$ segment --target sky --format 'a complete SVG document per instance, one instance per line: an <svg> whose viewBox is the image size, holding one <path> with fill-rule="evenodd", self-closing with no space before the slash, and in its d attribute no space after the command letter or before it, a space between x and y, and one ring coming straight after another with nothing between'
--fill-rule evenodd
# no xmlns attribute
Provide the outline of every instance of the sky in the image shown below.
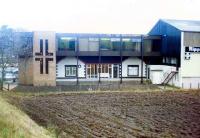
<svg viewBox="0 0 200 138"><path fill-rule="evenodd" d="M173 19L196 20L200 20L200 0L0 0L0 25L7 25L14 28L23 29L30 31L51 31L73 33L111 33L134 34L144 34L148 33L153 26L160 19Z"/></svg>

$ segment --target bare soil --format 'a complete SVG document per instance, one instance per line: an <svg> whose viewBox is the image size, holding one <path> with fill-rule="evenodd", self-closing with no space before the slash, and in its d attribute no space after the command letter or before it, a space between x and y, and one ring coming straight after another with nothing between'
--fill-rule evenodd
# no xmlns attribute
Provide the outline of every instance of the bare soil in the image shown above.
<svg viewBox="0 0 200 138"><path fill-rule="evenodd" d="M34 120L41 125L48 127L52 126L56 127L56 132L59 137L108 137L112 138L123 137L143 137L141 138L150 137L171 137L200 138L200 91L192 91L188 92L154 92L138 93L124 92L104 93L72 94L53 94L36 96L32 96L20 98L14 97L10 101L18 106L28 114Z"/></svg>

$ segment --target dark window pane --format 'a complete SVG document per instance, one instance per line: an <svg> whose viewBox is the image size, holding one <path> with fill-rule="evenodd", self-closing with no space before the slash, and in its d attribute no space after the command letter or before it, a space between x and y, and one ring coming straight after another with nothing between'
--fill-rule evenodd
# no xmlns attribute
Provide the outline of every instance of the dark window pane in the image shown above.
<svg viewBox="0 0 200 138"><path fill-rule="evenodd" d="M40 39L40 53L43 53L43 41L44 40Z"/></svg>
<svg viewBox="0 0 200 138"><path fill-rule="evenodd" d="M47 56L48 54L48 40L46 38L45 43L45 52Z"/></svg>
<svg viewBox="0 0 200 138"><path fill-rule="evenodd" d="M103 50L111 50L112 49L111 46L111 42L109 38L101 38L100 41L100 48Z"/></svg>
<svg viewBox="0 0 200 138"><path fill-rule="evenodd" d="M75 40L71 40L70 42L69 40L69 50L75 50Z"/></svg>
<svg viewBox="0 0 200 138"><path fill-rule="evenodd" d="M46 74L49 74L49 61L53 61L53 58L46 58L46 62L45 67Z"/></svg>
<svg viewBox="0 0 200 138"><path fill-rule="evenodd" d="M58 50L70 50L75 51L76 42L76 38L64 37L62 37L59 39Z"/></svg>
<svg viewBox="0 0 200 138"><path fill-rule="evenodd" d="M160 50L161 44L161 40L151 40L153 41L152 44L152 51L157 52L161 51Z"/></svg>
<svg viewBox="0 0 200 138"><path fill-rule="evenodd" d="M117 41L113 41L112 44L112 50L119 50L120 48L120 40L119 42Z"/></svg>
<svg viewBox="0 0 200 138"><path fill-rule="evenodd" d="M49 62L46 58L46 74L50 73L49 72Z"/></svg>
<svg viewBox="0 0 200 138"><path fill-rule="evenodd" d="M43 59L41 57L40 62L40 74L43 74Z"/></svg>
<svg viewBox="0 0 200 138"><path fill-rule="evenodd" d="M133 48L132 42L131 39L125 38L127 39L123 39L122 41L122 45L123 49L128 50L132 50Z"/></svg>
<svg viewBox="0 0 200 138"><path fill-rule="evenodd" d="M141 39L135 38L123 38L122 41L122 46L124 50L138 51L139 53L141 44Z"/></svg>

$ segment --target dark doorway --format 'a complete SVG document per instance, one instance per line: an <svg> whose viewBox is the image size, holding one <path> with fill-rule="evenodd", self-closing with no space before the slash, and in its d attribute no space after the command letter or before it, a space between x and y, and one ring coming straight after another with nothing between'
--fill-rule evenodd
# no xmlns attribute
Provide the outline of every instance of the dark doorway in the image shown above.
<svg viewBox="0 0 200 138"><path fill-rule="evenodd" d="M113 68L113 78L118 78L118 68L119 67L115 66Z"/></svg>

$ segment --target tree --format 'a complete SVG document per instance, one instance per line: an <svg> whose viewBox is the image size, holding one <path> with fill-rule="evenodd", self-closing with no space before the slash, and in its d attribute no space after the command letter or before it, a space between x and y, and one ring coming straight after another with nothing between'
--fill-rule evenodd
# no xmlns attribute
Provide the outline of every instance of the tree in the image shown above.
<svg viewBox="0 0 200 138"><path fill-rule="evenodd" d="M26 31L22 32L15 33L15 48L19 50L16 50L16 52L18 56L18 62L19 74L19 78L24 79L22 80L20 81L26 83L28 80L26 76L29 75L29 71L28 71L30 66L28 64L30 59L30 55L31 57L33 53L33 33L31 32L24 32Z"/></svg>
<svg viewBox="0 0 200 138"><path fill-rule="evenodd" d="M0 28L0 64L1 74L0 89L3 90L3 86L5 79L5 71L7 67L12 66L15 62L13 61L16 61L16 58L14 54L14 33L13 29L9 28L7 28L9 27L5 25Z"/></svg>

